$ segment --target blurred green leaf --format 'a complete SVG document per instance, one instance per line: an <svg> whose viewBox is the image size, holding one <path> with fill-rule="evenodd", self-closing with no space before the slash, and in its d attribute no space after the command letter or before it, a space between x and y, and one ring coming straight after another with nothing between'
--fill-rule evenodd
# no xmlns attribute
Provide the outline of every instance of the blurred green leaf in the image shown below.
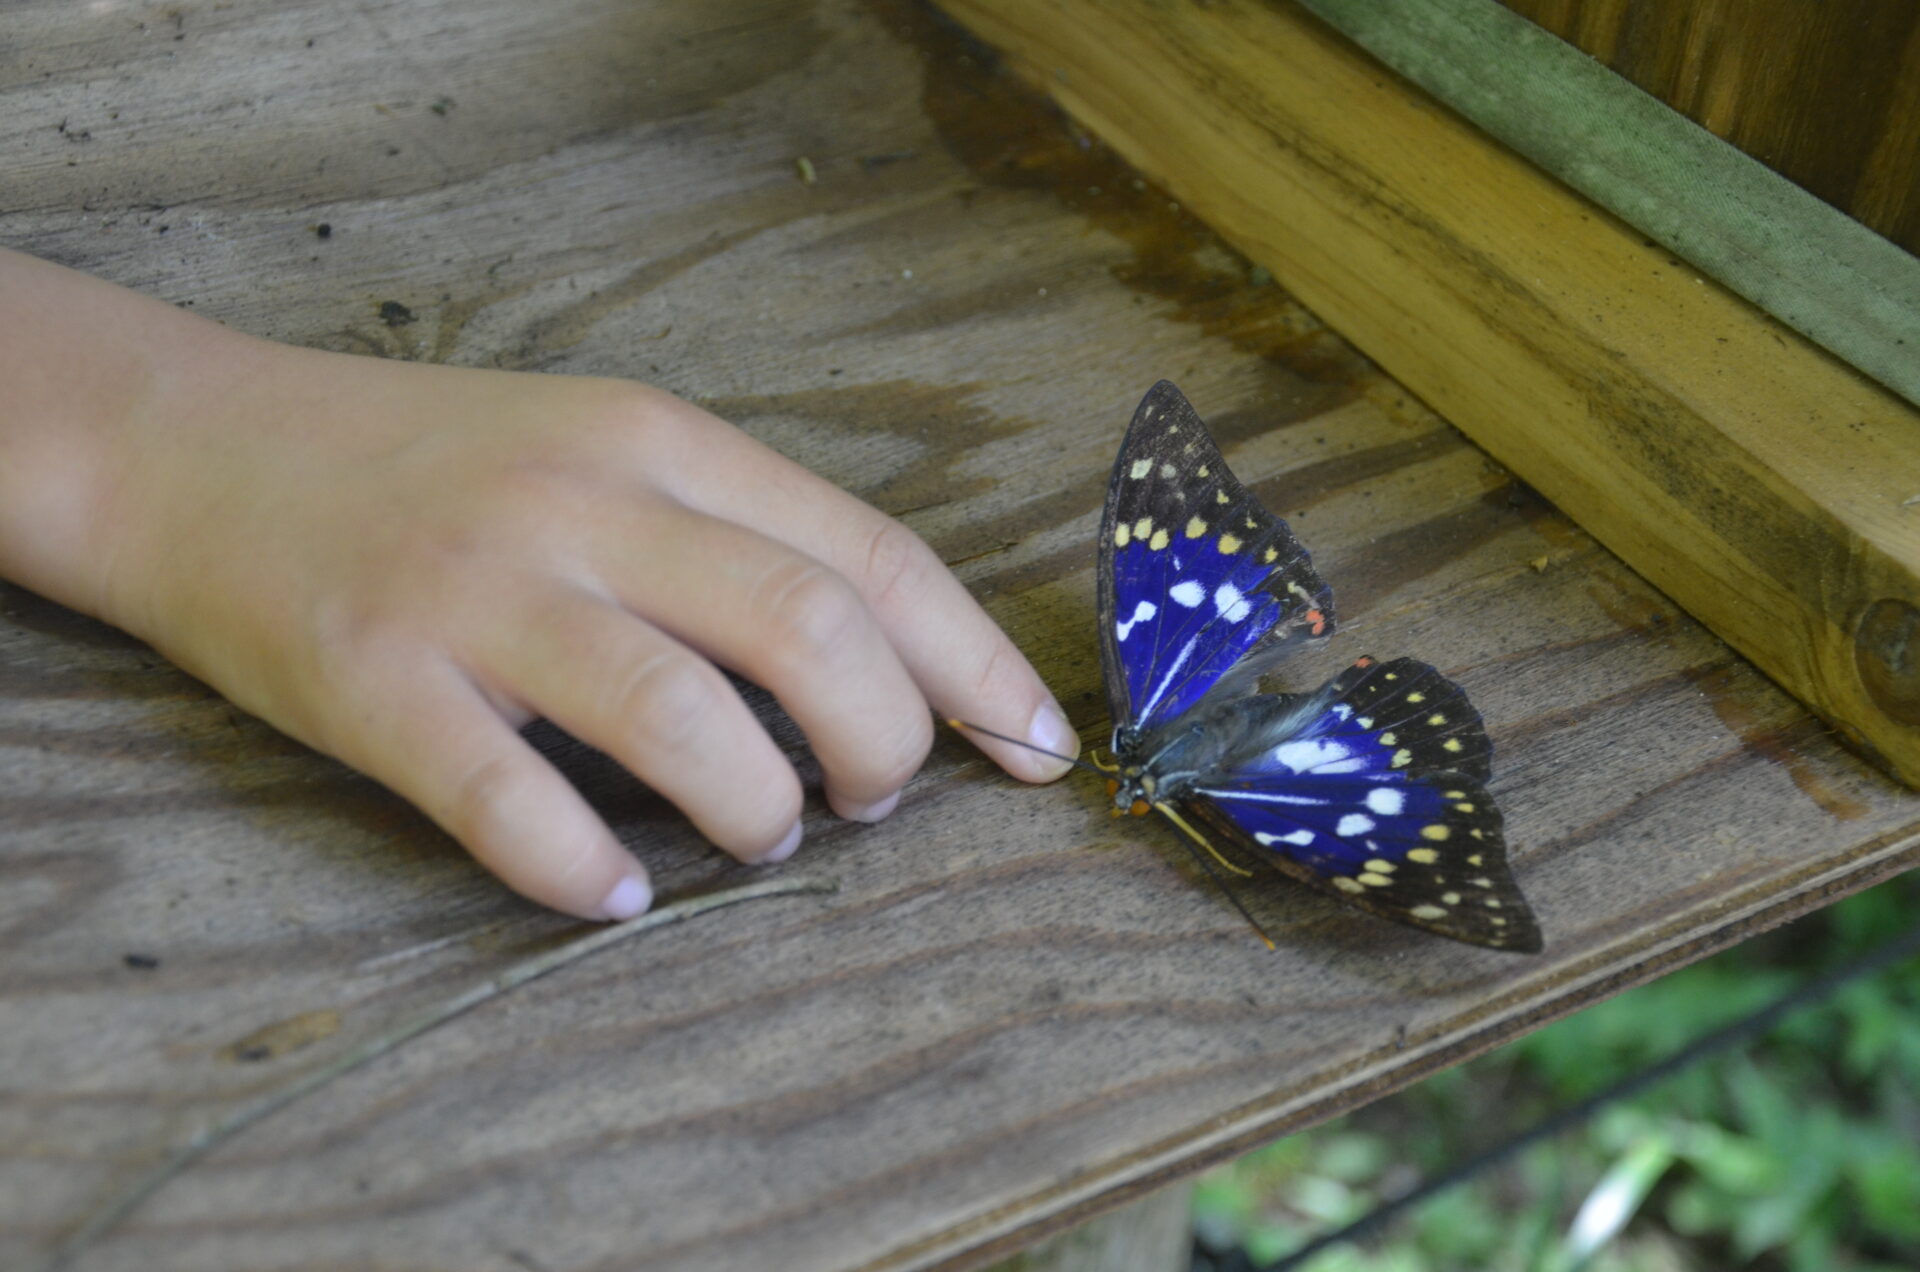
<svg viewBox="0 0 1920 1272"><path fill-rule="evenodd" d="M1360 1183L1375 1178L1388 1164L1392 1149L1383 1137L1354 1131L1328 1135L1318 1143L1313 1165L1318 1172L1346 1183Z"/></svg>
<svg viewBox="0 0 1920 1272"><path fill-rule="evenodd" d="M1674 1161L1673 1149L1663 1136L1649 1133L1614 1164L1588 1194L1575 1217L1564 1246L1572 1260L1585 1260L1611 1241L1627 1226L1651 1189Z"/></svg>
<svg viewBox="0 0 1920 1272"><path fill-rule="evenodd" d="M1867 1154L1849 1163L1849 1174L1858 1194L1863 1216L1870 1225L1898 1238L1920 1238L1920 1154L1914 1145L1895 1142L1863 1146Z"/></svg>

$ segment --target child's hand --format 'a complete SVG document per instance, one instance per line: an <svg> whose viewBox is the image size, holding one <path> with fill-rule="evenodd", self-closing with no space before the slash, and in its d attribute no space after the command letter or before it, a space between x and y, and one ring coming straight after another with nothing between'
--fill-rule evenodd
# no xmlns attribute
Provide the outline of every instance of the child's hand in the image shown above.
<svg viewBox="0 0 1920 1272"><path fill-rule="evenodd" d="M423 809L511 887L540 902L582 917L628 917L649 903L645 874L577 792L514 731L538 714L602 749L680 807L713 843L746 862L783 860L798 844L801 789L794 771L719 671L721 665L771 690L805 732L823 767L829 803L844 818L882 818L929 751L933 707L1071 755L1078 741L1032 668L924 544L902 526L692 405L634 383L387 362L254 341L89 280L93 304L127 296L165 333L122 395L107 443L60 452L89 473L88 517L12 552L0 518L0 570L132 631L250 711L385 783ZM1059 776L1059 762L988 741L1007 770L1031 781Z"/></svg>

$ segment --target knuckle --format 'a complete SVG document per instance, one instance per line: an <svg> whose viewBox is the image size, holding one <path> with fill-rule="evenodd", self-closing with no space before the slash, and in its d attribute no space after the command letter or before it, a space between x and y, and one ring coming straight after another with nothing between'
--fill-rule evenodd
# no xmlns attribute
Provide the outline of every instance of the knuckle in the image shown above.
<svg viewBox="0 0 1920 1272"><path fill-rule="evenodd" d="M877 608L895 600L911 597L921 590L931 571L938 563L938 558L919 536L898 521L886 517L869 537L862 579L863 590Z"/></svg>
<svg viewBox="0 0 1920 1272"><path fill-rule="evenodd" d="M884 791L899 790L920 769L931 749L933 738L931 715L923 712L903 717L896 727L882 731L874 741L875 787Z"/></svg>
<svg viewBox="0 0 1920 1272"><path fill-rule="evenodd" d="M824 566L809 562L781 569L767 584L761 618L770 648L779 662L788 667L812 665L830 656L852 636L865 617L863 604L850 586Z"/></svg>
<svg viewBox="0 0 1920 1272"><path fill-rule="evenodd" d="M635 665L612 700L623 731L641 750L676 749L686 745L715 713L717 695L711 671L692 654L672 649L648 656Z"/></svg>
<svg viewBox="0 0 1920 1272"><path fill-rule="evenodd" d="M974 681L974 694L976 698L985 698L992 690L1007 652L1007 647L1004 643L996 642L990 651Z"/></svg>
<svg viewBox="0 0 1920 1272"><path fill-rule="evenodd" d="M493 753L478 762L461 777L452 790L442 820L455 830L456 837L468 843L493 841L509 822L509 811L517 802L528 781L527 766L511 754Z"/></svg>

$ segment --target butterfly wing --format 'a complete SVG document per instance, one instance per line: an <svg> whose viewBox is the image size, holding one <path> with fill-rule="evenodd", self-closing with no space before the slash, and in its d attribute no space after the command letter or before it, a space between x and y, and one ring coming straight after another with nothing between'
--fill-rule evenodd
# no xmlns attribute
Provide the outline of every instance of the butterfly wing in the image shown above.
<svg viewBox="0 0 1920 1272"><path fill-rule="evenodd" d="M1199 781L1184 800L1195 817L1246 853L1267 859L1286 873L1383 917L1469 943L1532 953L1542 948L1537 924L1507 865L1500 810L1484 787L1490 771L1491 747L1479 715L1460 688L1425 663L1403 659L1382 664L1362 659L1306 701L1280 707L1278 698L1247 699L1239 709L1272 715L1273 726Z"/></svg>
<svg viewBox="0 0 1920 1272"><path fill-rule="evenodd" d="M1326 636L1333 628L1332 596L1285 522L1269 513L1231 473L1200 417L1177 387L1164 380L1150 388L1133 417L1110 479L1100 535L1099 612L1105 680L1114 727L1146 730L1176 719L1248 655L1269 653L1296 638Z"/></svg>

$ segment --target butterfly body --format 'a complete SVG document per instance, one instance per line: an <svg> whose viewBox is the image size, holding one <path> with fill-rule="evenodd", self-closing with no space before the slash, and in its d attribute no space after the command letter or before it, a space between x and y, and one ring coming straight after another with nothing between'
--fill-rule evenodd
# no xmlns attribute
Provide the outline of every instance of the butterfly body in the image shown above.
<svg viewBox="0 0 1920 1272"><path fill-rule="evenodd" d="M1324 640L1335 628L1331 592L1290 530L1234 478L1199 416L1176 387L1164 380L1149 391L1135 415L1113 472L1100 533L1099 608L1105 680L1113 722L1111 789L1116 812L1160 812L1215 853L1225 846L1376 914L1457 939L1504 949L1538 950L1539 930L1507 868L1499 809L1486 790L1492 751L1480 718L1460 688L1424 662L1364 658L1309 694L1258 693L1260 677L1302 642Z"/></svg>

